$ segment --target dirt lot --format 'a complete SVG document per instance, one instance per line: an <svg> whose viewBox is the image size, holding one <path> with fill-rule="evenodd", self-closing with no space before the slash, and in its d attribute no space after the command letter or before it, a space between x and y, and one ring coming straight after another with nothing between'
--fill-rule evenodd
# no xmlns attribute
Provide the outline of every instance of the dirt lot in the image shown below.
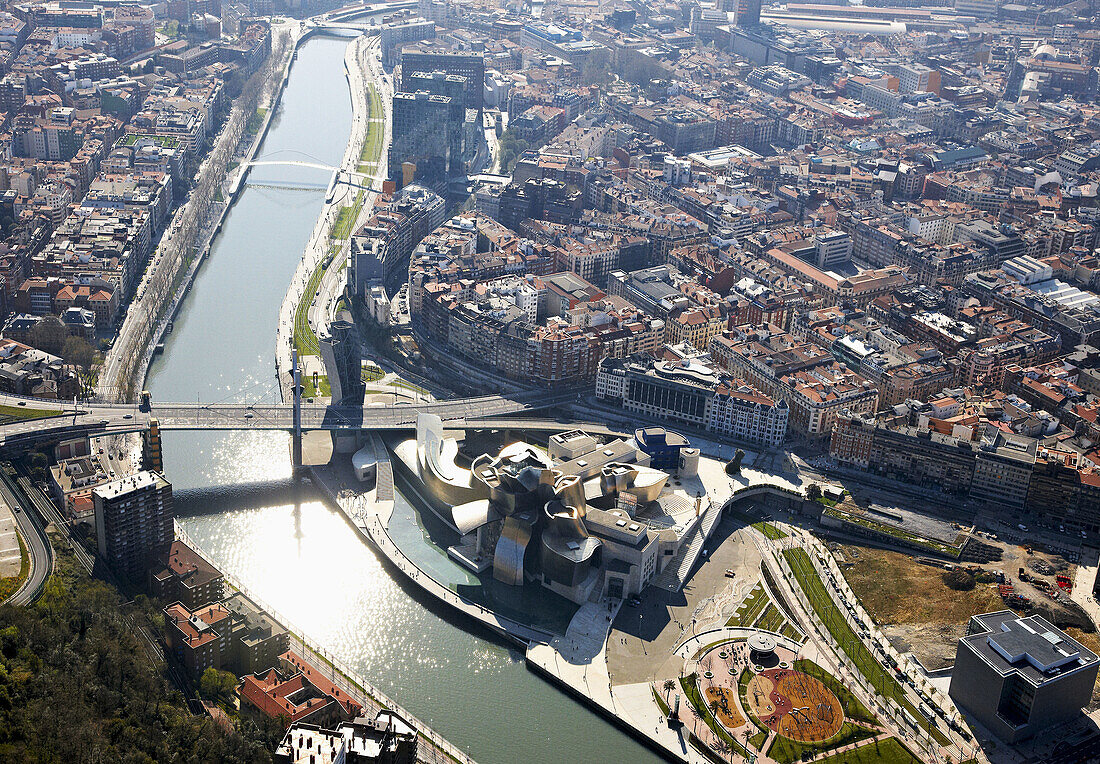
<svg viewBox="0 0 1100 764"><path fill-rule="evenodd" d="M1087 633L1075 628L1070 628L1065 630L1068 635L1095 653L1100 654L1100 636L1096 633ZM1090 712L1100 708L1100 680L1094 687L1091 702L1087 710Z"/></svg>
<svg viewBox="0 0 1100 764"><path fill-rule="evenodd" d="M998 610L1005 607L994 583L977 583L972 591L956 591L943 584L943 568L921 564L909 555L853 545L843 545L839 549L850 566L845 568L845 574L853 590L896 648L903 652L910 651L930 670L953 663L958 638L963 635L968 618L973 614ZM995 542L1004 549L1004 560L982 566L985 570L1003 572L1021 594L1025 595L1039 606L1051 608L1054 612L1047 617L1067 617L1066 610L1036 587L1019 581L1018 568L1025 565L1031 578L1053 583L1055 571L1073 573L1073 566L1057 555L1038 553L1028 555L1024 549L1012 544ZM1083 634L1082 642L1086 646L1100 650L1100 641L1095 634ZM1034 564L1037 560L1047 564L1038 566L1051 571L1051 575L1037 575ZM1071 635L1082 634L1078 629L1071 629ZM1100 693L1093 701L1100 702Z"/></svg>
<svg viewBox="0 0 1100 764"><path fill-rule="evenodd" d="M845 576L864 606L899 650L911 650L930 669L953 663L957 640L963 634L967 620L973 614L1000 609L1004 606L994 584L977 584L971 592L961 592L950 589L942 581L942 569L918 563L909 555L863 547L845 545L840 548L851 567L845 568Z"/></svg>

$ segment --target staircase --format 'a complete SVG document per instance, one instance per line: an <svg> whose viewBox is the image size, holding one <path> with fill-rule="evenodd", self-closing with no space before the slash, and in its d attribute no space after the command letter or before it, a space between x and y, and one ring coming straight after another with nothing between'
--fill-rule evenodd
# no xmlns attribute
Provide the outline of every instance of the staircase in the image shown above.
<svg viewBox="0 0 1100 764"><path fill-rule="evenodd" d="M679 550L660 573L651 580L652 585L674 592L679 591L691 573L707 539L722 514L722 506L712 506L688 532L682 542Z"/></svg>

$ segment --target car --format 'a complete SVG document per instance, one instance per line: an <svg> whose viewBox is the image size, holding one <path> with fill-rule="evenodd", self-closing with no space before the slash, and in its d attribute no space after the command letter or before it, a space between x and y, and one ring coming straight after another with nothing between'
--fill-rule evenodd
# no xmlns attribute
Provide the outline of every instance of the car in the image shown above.
<svg viewBox="0 0 1100 764"><path fill-rule="evenodd" d="M19 401L17 405L21 406L25 406L27 402L23 401Z"/></svg>
<svg viewBox="0 0 1100 764"><path fill-rule="evenodd" d="M249 419L253 418L254 414L250 412L249 412L244 415L244 418Z"/></svg>
<svg viewBox="0 0 1100 764"><path fill-rule="evenodd" d="M122 417L125 419L133 419L133 415L131 414L126 414Z"/></svg>
<svg viewBox="0 0 1100 764"><path fill-rule="evenodd" d="M99 424L103 426L106 426L110 425L110 420L105 419L101 420L100 420Z"/></svg>
<svg viewBox="0 0 1100 764"><path fill-rule="evenodd" d="M725 572L725 576L731 578L735 577L735 572L731 569L727 569Z"/></svg>

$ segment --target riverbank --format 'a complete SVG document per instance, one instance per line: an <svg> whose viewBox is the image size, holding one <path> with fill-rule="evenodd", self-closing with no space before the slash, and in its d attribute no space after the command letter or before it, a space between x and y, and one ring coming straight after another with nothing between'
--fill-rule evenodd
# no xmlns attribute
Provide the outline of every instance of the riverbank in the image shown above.
<svg viewBox="0 0 1100 764"><path fill-rule="evenodd" d="M234 589L244 594L290 633L290 648L297 651L316 665L328 665L333 672L330 678L340 687L350 694L373 717L381 710L392 710L412 725L427 745L428 750L418 750L417 761L427 764L443 764L448 761L463 764L476 764L470 756L448 741L377 687L358 674L337 657L305 636L306 632L269 605L230 573L222 570L223 579ZM175 537L205 556L202 549L180 524L175 523Z"/></svg>
<svg viewBox="0 0 1100 764"><path fill-rule="evenodd" d="M608 644L622 601L610 598L586 602L573 614L562 634L540 629L504 616L460 593L412 559L391 535L392 497L390 451L375 442L372 459L385 497L380 495L377 488L362 492L349 464L340 461L310 470L315 482L361 538L413 584L440 603L522 647L526 667L624 731L666 760L680 762L705 762L705 756L690 745L682 729L667 724L651 697L648 682L614 686L608 664ZM801 487L772 474L746 467L738 477L726 476L723 461L708 460L700 466L700 477L711 500L685 540L684 547L653 583L679 592L689 574L703 558L703 549L732 501L772 491L787 498Z"/></svg>
<svg viewBox="0 0 1100 764"><path fill-rule="evenodd" d="M245 125L256 107L249 99L239 99L233 106L215 140L214 146L199 166L191 198L176 209L152 254L119 332L101 367L96 388L97 399L109 401L121 400L143 387L157 347L175 316L227 215L235 196L218 199L230 173L229 165L237 153ZM277 103L286 84L297 46L310 35L295 24L287 28L273 27L272 36L290 35L285 64L268 103ZM269 108L252 146L259 146L269 126L275 108ZM184 241L195 225L200 225L201 244ZM208 182L219 187L217 195L202 192L211 176L220 180ZM261 99L270 83L264 82L259 85ZM211 220L211 205L218 209Z"/></svg>
<svg viewBox="0 0 1100 764"><path fill-rule="evenodd" d="M298 317L303 299L318 300L316 316L331 317L331 303L339 291L351 235L338 241L333 238L333 229L339 219L342 207L352 209L352 224L345 229L352 232L357 229L363 217L372 211L377 191L381 186L380 169L376 165L374 176L363 180L371 188L355 190L345 183L326 201L281 304L277 330L275 367L279 390L283 400L288 402L292 393L291 367L293 347L299 346L299 365L304 368L303 338L294 336L296 330L310 332L315 338L322 333L322 321L307 321L308 326L302 327ZM368 84L363 73L369 70L368 60L380 43L379 38L362 35L349 42L344 57L344 69L352 104L352 129L338 171L345 173L358 172L363 149L369 133L372 116L368 100ZM310 286L320 268L325 269L312 291ZM315 368L324 371L323 361L317 352ZM389 122L383 118L385 131Z"/></svg>

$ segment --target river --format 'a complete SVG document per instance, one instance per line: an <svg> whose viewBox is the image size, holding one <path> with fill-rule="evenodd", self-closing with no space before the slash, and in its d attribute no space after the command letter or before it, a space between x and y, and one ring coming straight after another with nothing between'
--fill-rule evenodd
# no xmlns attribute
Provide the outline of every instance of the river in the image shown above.
<svg viewBox="0 0 1100 764"><path fill-rule="evenodd" d="M279 433L171 433L164 437L165 471L173 484L179 521L218 567L230 573L298 627L482 764L585 762L651 762L660 760L625 734L526 669L522 654L501 644L467 620L458 620L403 579L396 579L337 513L292 480L287 435ZM322 206L324 193L249 186L236 202L167 339L165 352L152 366L147 385L156 401L275 400L274 351L279 305ZM352 109L342 66L345 41L316 37L301 47L276 117L259 155L271 158L303 159L303 154L329 165L339 164L349 136ZM327 182L327 173L304 167L254 167L249 182Z"/></svg>

